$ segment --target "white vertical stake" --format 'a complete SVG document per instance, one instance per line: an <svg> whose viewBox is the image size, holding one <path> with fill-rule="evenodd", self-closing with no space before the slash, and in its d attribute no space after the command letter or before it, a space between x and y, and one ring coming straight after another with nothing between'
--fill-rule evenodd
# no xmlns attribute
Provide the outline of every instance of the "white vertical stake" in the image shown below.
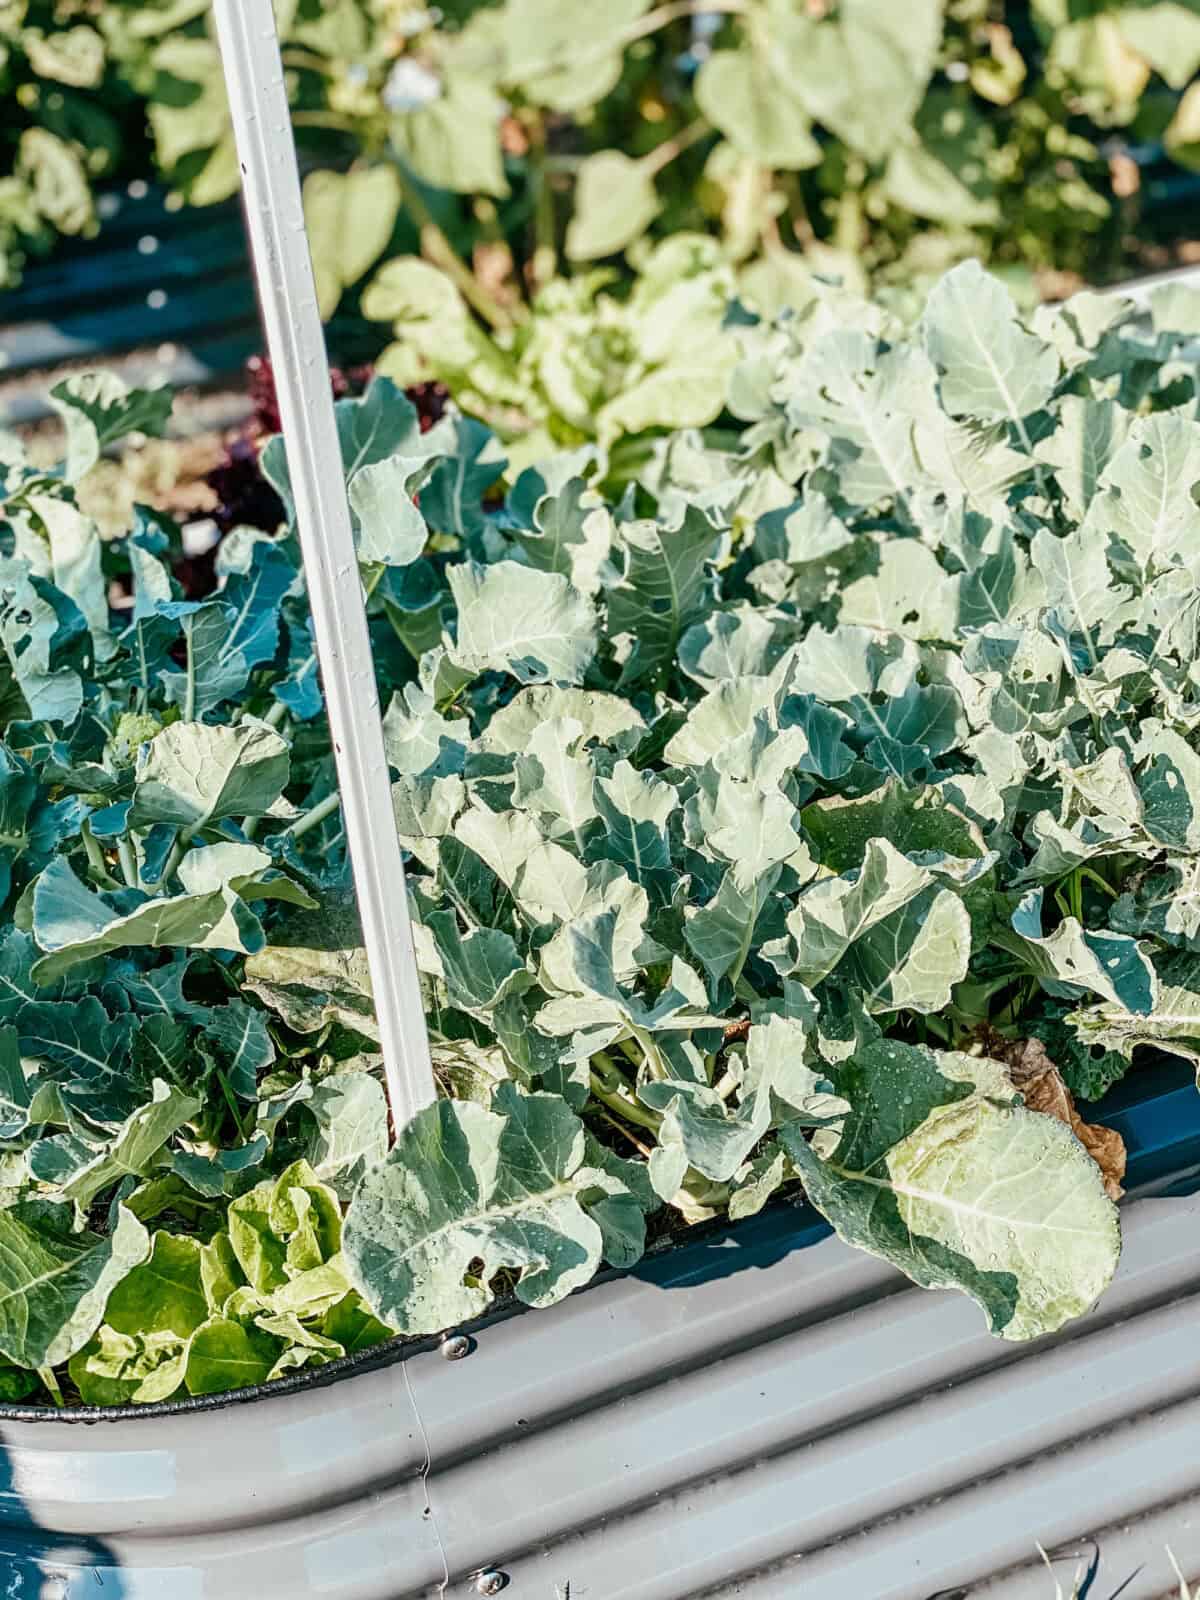
<svg viewBox="0 0 1200 1600"><path fill-rule="evenodd" d="M214 11L240 164L259 297L275 379L316 645L326 698L344 821L370 971L393 1121L397 1129L436 1097L406 897L403 862L395 825L364 600L354 545L323 336L303 215L300 182L272 0L214 0Z"/></svg>

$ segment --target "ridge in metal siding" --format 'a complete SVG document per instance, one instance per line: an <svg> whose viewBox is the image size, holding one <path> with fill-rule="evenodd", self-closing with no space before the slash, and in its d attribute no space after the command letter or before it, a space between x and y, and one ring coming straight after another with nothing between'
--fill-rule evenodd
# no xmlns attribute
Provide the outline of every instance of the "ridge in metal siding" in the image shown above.
<svg viewBox="0 0 1200 1600"><path fill-rule="evenodd" d="M429 1432L435 1461L429 1494L457 1572L489 1560L510 1574L514 1599L552 1594L554 1583L609 1600L672 1600L702 1595L815 1600L921 1600L1024 1563L1031 1595L1049 1596L1035 1547L1125 1523L1154 1504L1184 1500L1200 1483L1194 1390L1200 1382L1195 1339L1200 1201L1147 1198L1127 1208L1125 1269L1101 1310L1065 1334L1031 1348L999 1344L982 1331L979 1310L964 1300L903 1287L878 1266L872 1297L850 1309L832 1297L815 1323L804 1315L854 1266L845 1247L830 1237L765 1270L779 1281L779 1318L747 1346L711 1364L704 1360L597 1412L549 1420L537 1433L438 1472L436 1424ZM432 1573L405 1563L403 1596L429 1595ZM741 1298L722 1280L722 1319L735 1339ZM651 1304L642 1315L660 1326L671 1317L670 1305ZM1151 1581L1122 1591L1132 1600L1162 1593ZM484 1382L490 1353L483 1340L478 1380ZM1138 1562L1166 1554L1139 1547Z"/></svg>

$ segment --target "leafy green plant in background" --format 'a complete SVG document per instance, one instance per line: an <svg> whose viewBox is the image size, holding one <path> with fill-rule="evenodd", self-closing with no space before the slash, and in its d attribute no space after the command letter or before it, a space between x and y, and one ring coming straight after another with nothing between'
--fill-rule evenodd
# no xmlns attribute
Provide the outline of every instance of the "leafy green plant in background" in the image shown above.
<svg viewBox="0 0 1200 1600"><path fill-rule="evenodd" d="M911 332L887 310L830 287L772 322L730 309L731 364L718 425L588 442L516 470L485 426L453 408L429 429L387 378L338 407L371 627L440 1099L389 1143L379 1056L296 547L290 532L235 531L221 547L215 592L183 601L164 562L171 530L144 510L126 539L105 544L76 504L76 486L122 430L161 428L168 402L94 374L58 386L69 460L47 473L5 440L2 493L0 839L6 930L0 944L0 1358L4 1394L136 1403L245 1385L475 1316L500 1292L547 1306L609 1264L635 1263L648 1235L723 1213L742 1218L797 1183L847 1240L895 1263L917 1283L966 1291L1005 1338L1036 1336L1088 1308L1113 1273L1119 1246L1112 1189L1066 1120L1037 1110L1023 1066L1031 1051L1083 1099L1095 1098L1148 1047L1200 1060L1200 936L1191 909L1198 833L1195 522L1200 466L1194 351L1200 308L1188 290L1159 295L1150 318L1086 294L1024 326L999 283L967 264L940 281ZM277 439L263 462L287 506L288 467Z"/></svg>
<svg viewBox="0 0 1200 1600"><path fill-rule="evenodd" d="M326 314L386 255L416 253L443 269L485 324L507 330L558 271L609 259L637 264L648 241L685 230L712 234L748 298L767 311L795 296L813 268L851 281L928 279L960 257L982 254L1010 267L1107 275L1121 270L1137 210L1137 168L1127 155L1111 166L1100 145L1112 129L1139 145L1161 140L1173 160L1195 167L1200 146L1200 11L1193 0L1067 6L1066 0L915 0L899 8L888 0L559 0L458 1L435 12L414 0L278 0L297 136L310 166L305 202ZM155 4L7 0L0 10L5 98L20 108L4 135L9 171L0 198L9 278L24 252L54 232L86 232L94 219L88 181L144 164L147 124L157 168L185 200L203 204L234 193L238 174L206 0Z"/></svg>
<svg viewBox="0 0 1200 1600"><path fill-rule="evenodd" d="M105 43L86 6L68 7L8 0L0 8L0 92L6 109L0 141L0 289L15 283L27 252L46 249L56 236L87 234L97 226L91 185L117 174L128 148L128 94L112 73Z"/></svg>

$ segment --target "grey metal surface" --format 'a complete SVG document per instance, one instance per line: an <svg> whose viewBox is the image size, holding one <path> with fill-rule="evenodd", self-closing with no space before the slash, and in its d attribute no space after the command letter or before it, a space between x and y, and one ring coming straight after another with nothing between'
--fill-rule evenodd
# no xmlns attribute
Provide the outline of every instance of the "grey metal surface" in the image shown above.
<svg viewBox="0 0 1200 1600"><path fill-rule="evenodd" d="M1200 1368L1196 1348L1200 1198L1146 1198L1126 1206L1123 1268L1100 1310L1058 1338L1025 1348L989 1339L976 1308L960 1298L916 1291L886 1267L784 1214L748 1233L724 1232L576 1296L551 1312L511 1317L478 1331L471 1355L451 1363L429 1348L327 1387L305 1387L245 1404L90 1423L0 1422L0 1570L20 1600L39 1595L40 1573L57 1569L69 1580L63 1600L297 1600L406 1600L466 1592L481 1567L500 1569L515 1600L675 1600L701 1595L828 1600L928 1600L936 1594L1053 1597L1035 1547L1094 1535L1102 1553L1094 1600L1105 1600L1130 1575L1123 1600L1149 1600L1169 1592L1165 1541L1200 1571Z"/></svg>

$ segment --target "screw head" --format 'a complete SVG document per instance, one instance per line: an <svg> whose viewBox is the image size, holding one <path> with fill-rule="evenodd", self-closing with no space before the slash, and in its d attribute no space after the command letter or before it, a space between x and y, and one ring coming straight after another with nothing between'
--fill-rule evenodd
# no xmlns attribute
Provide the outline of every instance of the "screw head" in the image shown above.
<svg viewBox="0 0 1200 1600"><path fill-rule="evenodd" d="M505 1574L495 1569L488 1569L479 1573L475 1581L475 1588L478 1594L485 1596L493 1596L498 1594L506 1587L508 1580Z"/></svg>
<svg viewBox="0 0 1200 1600"><path fill-rule="evenodd" d="M451 1361L460 1360L468 1354L472 1347L472 1342L468 1336L461 1334L452 1334L444 1337L440 1345L440 1352L444 1359ZM498 1591L481 1591L481 1593L493 1593Z"/></svg>

